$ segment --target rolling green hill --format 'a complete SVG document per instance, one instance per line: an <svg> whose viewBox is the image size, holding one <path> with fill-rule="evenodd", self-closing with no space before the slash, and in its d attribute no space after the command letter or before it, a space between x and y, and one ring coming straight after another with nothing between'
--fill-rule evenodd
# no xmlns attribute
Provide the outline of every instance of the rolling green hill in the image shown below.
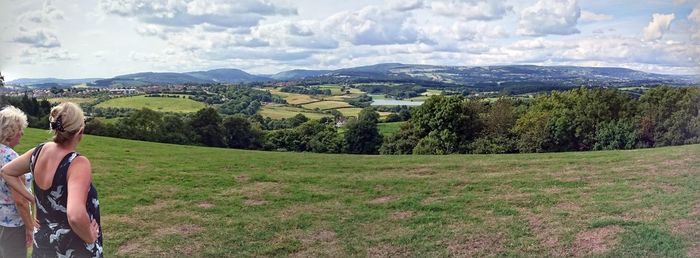
<svg viewBox="0 0 700 258"><path fill-rule="evenodd" d="M138 96L114 98L98 104L96 107L105 108L109 107L118 108L130 108L135 109L148 108L156 111L165 112L195 112L207 106L206 104L189 99L183 98L157 97L146 97L143 95Z"/></svg>
<svg viewBox="0 0 700 258"><path fill-rule="evenodd" d="M401 156L327 155L322 154L248 151L151 143L90 136L85 137L78 150L92 161L94 181L100 195L106 256L165 257L200 256L208 257L239 256L415 256L420 257L500 255L507 256L698 256L700 249L700 145L626 151L498 155ZM45 130L28 129L17 151L24 151L49 137Z"/></svg>

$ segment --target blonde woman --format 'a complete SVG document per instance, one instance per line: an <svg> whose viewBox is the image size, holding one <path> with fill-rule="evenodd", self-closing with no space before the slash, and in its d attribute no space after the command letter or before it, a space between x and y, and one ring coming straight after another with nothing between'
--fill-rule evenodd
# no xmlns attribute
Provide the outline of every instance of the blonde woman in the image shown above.
<svg viewBox="0 0 700 258"><path fill-rule="evenodd" d="M32 242L33 227L34 223L30 214L29 201L24 198L17 192L9 188L4 179L0 179L0 257L27 257L27 248ZM19 144L24 130L27 126L27 117L22 111L12 106L6 106L0 112L0 167L17 158L18 154L12 149ZM27 174L21 178L16 177L11 180L18 180L17 185L20 185L26 192L30 188L31 175Z"/></svg>
<svg viewBox="0 0 700 258"><path fill-rule="evenodd" d="M50 113L50 126L54 136L52 141L40 145L25 153L2 168L2 175L11 187L19 192L26 199L36 203L37 217L40 226L34 235L34 241L32 257L102 257L102 239L100 225L99 203L96 190L92 183L91 165L89 160L75 151L83 136L84 124L84 116L80 107L73 103L65 102L53 108ZM34 188L36 199L15 179L30 170L34 177Z"/></svg>

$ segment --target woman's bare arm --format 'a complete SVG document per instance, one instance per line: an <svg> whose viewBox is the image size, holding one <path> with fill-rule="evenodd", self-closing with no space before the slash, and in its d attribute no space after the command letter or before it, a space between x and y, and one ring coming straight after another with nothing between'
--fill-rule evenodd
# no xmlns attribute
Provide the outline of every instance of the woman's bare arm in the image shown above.
<svg viewBox="0 0 700 258"><path fill-rule="evenodd" d="M69 224L75 233L86 243L92 243L96 241L99 233L96 222L89 217L86 208L86 203L91 182L91 166L89 160L83 156L79 156L71 162L67 176L68 191L67 202L67 216Z"/></svg>
<svg viewBox="0 0 700 258"><path fill-rule="evenodd" d="M5 180L7 184L10 188L18 193L25 199L31 203L35 202L34 196L27 190L22 180L25 174L29 172L30 168L30 162L32 153L34 149L31 149L23 154L17 158L6 164L0 169L0 172Z"/></svg>

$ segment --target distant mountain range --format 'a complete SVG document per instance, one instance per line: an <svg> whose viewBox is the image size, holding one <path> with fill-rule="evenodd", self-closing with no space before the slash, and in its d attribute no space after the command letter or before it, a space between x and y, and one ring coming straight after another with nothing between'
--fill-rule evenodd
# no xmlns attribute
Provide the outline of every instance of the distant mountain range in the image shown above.
<svg viewBox="0 0 700 258"><path fill-rule="evenodd" d="M65 87L85 83L91 86L107 87L114 86L134 86L172 84L201 84L222 83L227 84L261 82L292 81L313 83L362 82L389 82L412 83L435 86L462 86L484 88L506 85L544 85L577 86L589 85L594 86L611 86L615 87L665 84L678 86L695 85L700 84L700 75L669 75L648 73L624 68L592 67L519 65L489 66L440 66L391 63L373 65L333 70L290 70L271 75L253 75L238 69L221 69L181 73L163 73L149 72L121 75L112 78L62 79L49 78L35 79L19 79L7 82L8 85L38 87Z"/></svg>

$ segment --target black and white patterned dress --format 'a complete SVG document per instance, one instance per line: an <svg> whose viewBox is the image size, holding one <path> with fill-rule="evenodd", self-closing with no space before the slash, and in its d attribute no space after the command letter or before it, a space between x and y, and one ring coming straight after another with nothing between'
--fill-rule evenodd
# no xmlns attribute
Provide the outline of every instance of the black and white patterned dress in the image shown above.
<svg viewBox="0 0 700 258"><path fill-rule="evenodd" d="M68 222L66 210L67 204L67 173L71 162L80 154L73 152L66 155L61 161L54 175L51 187L46 190L42 190L34 181L33 185L34 193L36 198L37 216L40 225L39 229L34 231L34 239L32 257L102 257L102 232L101 227L98 239L95 243L87 244L76 234L72 230ZM91 182L86 202L86 209L90 218L96 220L101 225L100 220L99 203L96 189ZM44 144L40 144L34 151L31 157L30 169L33 175L36 160Z"/></svg>

